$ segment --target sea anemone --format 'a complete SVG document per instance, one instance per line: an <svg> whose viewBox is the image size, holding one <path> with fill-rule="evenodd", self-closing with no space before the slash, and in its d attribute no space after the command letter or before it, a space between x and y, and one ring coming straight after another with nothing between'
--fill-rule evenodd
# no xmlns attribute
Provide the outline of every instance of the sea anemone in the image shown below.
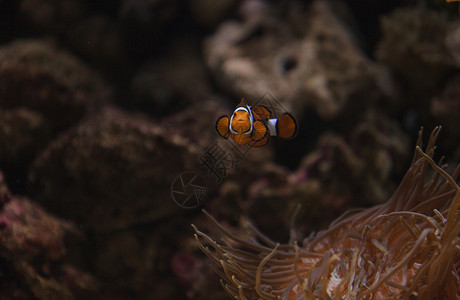
<svg viewBox="0 0 460 300"><path fill-rule="evenodd" d="M276 243L261 233L248 222L244 224L251 238L243 239L231 233L205 212L224 236L223 244L218 243L192 225L198 246L217 266L213 265L225 290L235 299L441 299L460 299L460 220L459 216L460 188L456 180L460 172L460 163L451 176L445 171L441 160L437 165L433 160L436 140L440 131L438 127L433 130L424 152L421 148L422 140L420 131L415 153L411 166L393 196L385 203L370 208L349 211L332 223L328 229L321 231L315 236L306 238L301 248L296 241L285 244Z"/></svg>

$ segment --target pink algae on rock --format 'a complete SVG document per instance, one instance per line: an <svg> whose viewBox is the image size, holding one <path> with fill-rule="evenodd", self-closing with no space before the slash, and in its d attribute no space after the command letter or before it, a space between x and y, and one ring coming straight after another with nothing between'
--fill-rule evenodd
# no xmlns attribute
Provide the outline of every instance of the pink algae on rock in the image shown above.
<svg viewBox="0 0 460 300"><path fill-rule="evenodd" d="M21 197L10 194L2 181L0 172L0 200L3 201L0 210L0 260L2 267L2 282L0 286L2 296L11 299L74 299L80 294L94 295L97 289L97 283L92 276L76 267L72 267L70 263L65 263L65 256L72 244L78 245L81 234L72 224L55 217L44 211L42 207L25 197ZM67 272L67 268L72 268L76 271L72 273ZM64 273L69 281L61 279ZM86 284L79 284L84 280Z"/></svg>

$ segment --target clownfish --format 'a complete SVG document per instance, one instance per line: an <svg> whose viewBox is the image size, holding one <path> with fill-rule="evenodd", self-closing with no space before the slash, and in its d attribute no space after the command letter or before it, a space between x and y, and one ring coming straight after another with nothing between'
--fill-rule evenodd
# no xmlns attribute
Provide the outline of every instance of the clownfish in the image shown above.
<svg viewBox="0 0 460 300"><path fill-rule="evenodd" d="M298 128L296 122L292 115L286 112L277 118L272 118L271 112L265 107L260 105L252 106L248 106L243 98L240 103L236 108L230 118L226 115L219 117L216 123L216 129L219 135L226 139L231 138L236 144L243 145L248 145L256 147L260 147L266 145L269 141L269 136L277 136L286 139L292 139L297 133Z"/></svg>

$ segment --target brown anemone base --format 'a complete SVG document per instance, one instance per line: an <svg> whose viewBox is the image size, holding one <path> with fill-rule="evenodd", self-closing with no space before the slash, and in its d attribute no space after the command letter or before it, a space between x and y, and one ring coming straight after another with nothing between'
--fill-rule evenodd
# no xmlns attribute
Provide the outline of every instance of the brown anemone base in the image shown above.
<svg viewBox="0 0 460 300"><path fill-rule="evenodd" d="M425 151L420 148L422 143L420 134L412 164L395 193L386 203L367 209L349 211L332 223L328 229L320 232L315 236L304 240L302 248L296 243L281 245L272 241L250 224L246 226L251 237L243 240L232 234L207 214L224 235L224 244L219 244L193 226L197 243L201 250L218 265L213 269L221 276L224 289L235 299L444 299L460 299L460 211L460 188L456 180L460 172L460 164L451 176L445 172L442 166L433 162L435 143L440 131L439 126L432 133Z"/></svg>

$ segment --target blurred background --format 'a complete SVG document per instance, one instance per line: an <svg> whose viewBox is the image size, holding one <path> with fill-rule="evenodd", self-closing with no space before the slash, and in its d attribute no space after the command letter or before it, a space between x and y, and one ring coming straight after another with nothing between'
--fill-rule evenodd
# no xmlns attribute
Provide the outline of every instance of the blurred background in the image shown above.
<svg viewBox="0 0 460 300"><path fill-rule="evenodd" d="M0 0L0 299L228 299L206 256L196 247L190 223L209 233L213 228L199 208L207 209L218 221L238 231L240 218L245 216L272 239L286 244L292 225L299 239L324 228L349 208L368 207L388 200L410 164L419 129L423 125L426 138L435 125L443 125L436 159L444 155L448 171L460 161L460 28L458 3L440 1L364 1L162 0L22 0L16 1ZM294 114L300 133L292 140L272 139L267 146L239 153L216 134L215 123L220 115L231 115L242 97L250 104L260 103ZM218 160L215 149L225 149ZM292 217L299 204L297 218ZM184 195L192 200L184 203Z"/></svg>

